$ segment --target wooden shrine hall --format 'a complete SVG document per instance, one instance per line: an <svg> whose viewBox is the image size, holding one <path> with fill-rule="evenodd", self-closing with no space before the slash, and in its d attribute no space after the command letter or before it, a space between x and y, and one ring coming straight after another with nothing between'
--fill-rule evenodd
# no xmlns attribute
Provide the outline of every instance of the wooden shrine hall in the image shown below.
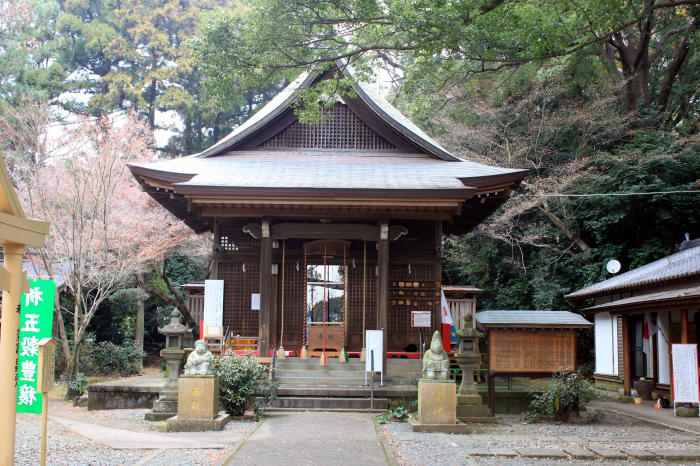
<svg viewBox="0 0 700 466"><path fill-rule="evenodd" d="M355 81L352 97L339 98L332 108L323 107L324 119L314 126L299 123L293 107L300 91L335 73L353 76L339 65L322 74L304 73L229 135L199 154L130 166L131 171L146 192L196 232L214 232L212 279L224 280L223 325L232 334L255 339L261 357L280 347L297 352L306 344L309 354L335 356L344 348L350 354L363 350L365 330L383 329L384 349L390 353L418 352L418 329L411 326L411 310L431 311L431 332L440 329L441 235L468 233L502 204L525 176L525 170L506 169L465 161L450 154L368 86Z"/></svg>

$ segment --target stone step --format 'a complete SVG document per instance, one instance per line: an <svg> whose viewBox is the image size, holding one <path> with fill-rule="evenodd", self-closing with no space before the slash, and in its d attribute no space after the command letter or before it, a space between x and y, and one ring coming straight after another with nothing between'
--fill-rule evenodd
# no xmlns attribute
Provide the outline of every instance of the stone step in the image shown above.
<svg viewBox="0 0 700 466"><path fill-rule="evenodd" d="M316 366L288 365L277 365L274 372L293 371L301 371L318 373L335 372L339 373L342 372L351 372L364 373L364 367L358 366L332 365L334 366Z"/></svg>
<svg viewBox="0 0 700 466"><path fill-rule="evenodd" d="M319 410L338 410L351 411L360 410L364 411L370 409L371 400L369 398L347 397L279 397L271 401L270 409ZM387 407L387 398L374 398L374 409L384 411Z"/></svg>
<svg viewBox="0 0 700 466"><path fill-rule="evenodd" d="M364 384L364 377L358 377L336 378L314 377L288 376L275 376L275 382L282 384L291 384L314 385L360 385Z"/></svg>
<svg viewBox="0 0 700 466"><path fill-rule="evenodd" d="M302 369L284 369L275 371L275 377L282 376L327 378L343 378L364 377L364 372L355 370L331 370L317 371Z"/></svg>

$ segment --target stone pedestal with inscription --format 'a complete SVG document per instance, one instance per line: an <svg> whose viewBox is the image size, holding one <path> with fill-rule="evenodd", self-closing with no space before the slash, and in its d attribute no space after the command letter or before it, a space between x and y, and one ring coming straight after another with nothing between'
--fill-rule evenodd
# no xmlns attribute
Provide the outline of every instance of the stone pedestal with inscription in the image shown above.
<svg viewBox="0 0 700 466"><path fill-rule="evenodd" d="M219 381L216 375L206 374L208 375L185 375L179 378L178 395L178 412L177 416L167 419L168 431L175 432L189 432L198 431L221 430L231 417L224 412L219 412Z"/></svg>
<svg viewBox="0 0 700 466"><path fill-rule="evenodd" d="M457 389L456 382L449 380L418 380L418 420L409 422L413 432L469 433L466 425L458 421L456 417Z"/></svg>

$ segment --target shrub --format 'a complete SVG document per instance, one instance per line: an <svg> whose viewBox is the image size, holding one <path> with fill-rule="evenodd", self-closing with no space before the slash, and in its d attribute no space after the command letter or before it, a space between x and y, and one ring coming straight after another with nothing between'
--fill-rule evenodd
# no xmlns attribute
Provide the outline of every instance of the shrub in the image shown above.
<svg viewBox="0 0 700 466"><path fill-rule="evenodd" d="M128 341L123 345L116 345L111 342L105 342L95 343L93 338L87 336L81 346L79 356L79 370L88 375L121 375L125 376L137 374L140 370L140 363L145 353L133 346L132 342ZM56 352L55 374L62 374L66 370L62 346L58 344Z"/></svg>
<svg viewBox="0 0 700 466"><path fill-rule="evenodd" d="M268 368L256 362L253 357L246 355L214 357L213 366L219 376L219 387L220 399L226 411L233 416L244 416L246 410L252 409L258 417L262 412L262 407L272 399L275 386L270 380ZM260 402L256 404L256 396L260 398Z"/></svg>
<svg viewBox="0 0 700 466"><path fill-rule="evenodd" d="M90 380L84 373L78 371L71 380L66 381L67 399L73 399L79 397L87 391Z"/></svg>
<svg viewBox="0 0 700 466"><path fill-rule="evenodd" d="M561 422L568 422L571 412L577 412L589 402L594 399L596 395L590 383L578 372L558 372L553 375L544 392L534 397L525 413L527 422L535 422L544 416Z"/></svg>
<svg viewBox="0 0 700 466"><path fill-rule="evenodd" d="M131 341L126 341L123 346L117 345L111 342L101 342L96 345L86 348L86 356L90 357L91 361L92 369L91 373L95 374L110 375L132 375L140 372L141 364L142 359L145 355L144 351L136 348Z"/></svg>

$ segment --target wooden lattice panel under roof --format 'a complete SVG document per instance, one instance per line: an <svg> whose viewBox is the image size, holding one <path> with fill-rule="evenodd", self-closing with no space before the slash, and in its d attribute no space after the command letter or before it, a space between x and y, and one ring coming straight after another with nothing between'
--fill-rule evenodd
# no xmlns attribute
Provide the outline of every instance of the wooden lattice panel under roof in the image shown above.
<svg viewBox="0 0 700 466"><path fill-rule="evenodd" d="M339 149L344 150L358 149L363 150L394 150L398 149L395 145L388 141L367 125L343 103L338 103L330 108L323 107L321 111L323 115L322 121L314 125L306 125L296 121L277 135L263 143L260 147L271 148Z"/></svg>

